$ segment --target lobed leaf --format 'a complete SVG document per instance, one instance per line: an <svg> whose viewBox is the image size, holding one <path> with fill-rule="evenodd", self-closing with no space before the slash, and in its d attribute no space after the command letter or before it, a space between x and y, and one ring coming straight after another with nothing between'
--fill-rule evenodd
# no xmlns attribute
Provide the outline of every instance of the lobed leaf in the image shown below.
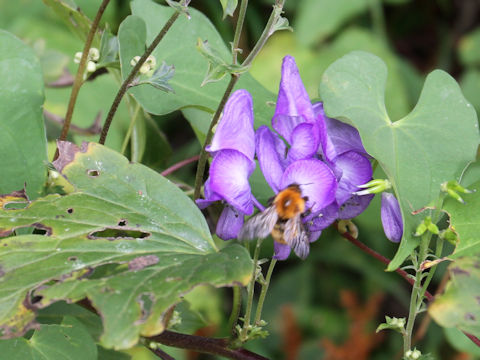
<svg viewBox="0 0 480 360"><path fill-rule="evenodd" d="M438 198L441 184L446 181L456 179L468 163L474 159L479 142L478 122L475 111L463 96L459 87L455 80L445 72L437 70L428 75L417 104L410 114L395 122L390 119L386 111L384 97L387 72L385 64L377 57L368 53L357 51L340 58L325 71L320 88L327 115L352 124L359 130L365 148L379 163L391 181L401 207L404 226L404 234L396 255L388 267L391 271L397 268L418 244L418 240L413 237L416 227L422 219L422 215L413 215L416 211L430 204Z"/></svg>
<svg viewBox="0 0 480 360"><path fill-rule="evenodd" d="M165 327L165 313L173 305L179 302L182 296L198 284L207 283L217 286L249 283L252 265L249 253L238 244L217 250L203 216L195 204L173 184L152 170L140 164L129 163L127 159L112 150L94 143L84 143L81 149L70 143L60 142L59 147L61 156L54 163L55 167L76 189L66 196L50 195L32 202L22 209L0 208L0 232L4 235L20 227L32 226L46 233L3 238L0 248L0 331L3 338L18 336L34 325L35 309L43 308L56 301L74 302L87 297L102 317L104 330L100 339L102 346L119 349L128 348L136 343L140 335L148 336L160 333Z"/></svg>

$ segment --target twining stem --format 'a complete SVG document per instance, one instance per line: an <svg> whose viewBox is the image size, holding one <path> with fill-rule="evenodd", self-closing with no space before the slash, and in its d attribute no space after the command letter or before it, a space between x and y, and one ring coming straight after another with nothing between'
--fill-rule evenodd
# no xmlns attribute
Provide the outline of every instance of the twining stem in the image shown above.
<svg viewBox="0 0 480 360"><path fill-rule="evenodd" d="M248 285L246 310L243 322L243 326L239 338L243 342L248 339L248 332L250 325L251 312L252 310L254 293L254 289L257 277L257 272L258 260L262 239L258 239L257 242L254 253L253 262L253 268L252 277L249 286Z"/></svg>
<svg viewBox="0 0 480 360"><path fill-rule="evenodd" d="M228 323L228 328L230 332L230 336L233 338L236 334L235 333L235 328L240 314L242 302L242 290L240 286L234 286L233 289L233 299L232 310Z"/></svg>
<svg viewBox="0 0 480 360"><path fill-rule="evenodd" d="M101 18L110 0L103 0L94 19L86 39L77 72L73 83L64 123L59 139L62 141L66 140L70 126L76 101L80 88L82 85L87 62L88 54L92 43ZM54 159L58 158L59 153L57 148Z"/></svg>
<svg viewBox="0 0 480 360"><path fill-rule="evenodd" d="M193 162L198 161L199 157L199 155L196 155L192 157L181 161L175 164L161 172L162 177L163 176L166 176L172 173L186 165L187 165Z"/></svg>
<svg viewBox="0 0 480 360"><path fill-rule="evenodd" d="M269 266L265 280L265 281L262 285L262 289L260 294L255 317L254 324L258 326L261 320L261 317L263 306L265 300L266 294L268 290L270 281L277 259L272 258L272 259Z"/></svg>
<svg viewBox="0 0 480 360"><path fill-rule="evenodd" d="M428 274L424 282L420 296L423 298L424 295L427 290L430 283L435 273L437 266L437 264L430 269ZM443 250L444 240L439 237L437 238L435 255L437 259L440 258Z"/></svg>
<svg viewBox="0 0 480 360"><path fill-rule="evenodd" d="M431 237L431 233L427 232L421 237L420 247L418 254L414 254L412 257L413 264L416 269L415 281L412 290L410 302L409 313L406 328L406 332L404 336L404 353L411 349L411 339L416 316L417 316L419 308L423 300L422 291L422 287L421 283L422 279L422 274L421 265L426 258Z"/></svg>
<svg viewBox="0 0 480 360"><path fill-rule="evenodd" d="M238 54L238 52L241 50L238 48L241 34L248 4L248 0L242 0L241 3L237 20L232 48L233 64L237 64Z"/></svg>
<svg viewBox="0 0 480 360"><path fill-rule="evenodd" d="M201 184L202 182L208 156L206 149L207 146L211 141L213 137L213 129L216 125L219 119L225 105L232 91L240 76L240 74L232 74L231 78L218 107L213 117L207 132L206 138L201 151L196 173L194 191L194 199L198 199L200 195ZM272 30L275 23L281 15L285 0L276 0L276 3L264 30L258 41L248 56L242 64L242 66L249 66L254 59L258 54L268 39L273 34ZM241 32L241 27L237 26L235 30ZM236 33L233 38L241 36ZM242 21L239 15L239 21Z"/></svg>
<svg viewBox="0 0 480 360"><path fill-rule="evenodd" d="M152 42L145 52L138 61L122 84L115 97L107 116L99 141L100 144L104 144L108 133L109 128L113 120L114 115L120 103L128 88L134 79L141 67L157 46L180 15L180 12L175 11L165 24L158 34Z"/></svg>

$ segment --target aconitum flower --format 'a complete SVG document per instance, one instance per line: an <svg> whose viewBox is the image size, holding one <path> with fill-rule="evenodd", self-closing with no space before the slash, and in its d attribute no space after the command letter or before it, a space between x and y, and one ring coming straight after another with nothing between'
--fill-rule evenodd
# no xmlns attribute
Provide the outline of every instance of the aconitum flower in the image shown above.
<svg viewBox="0 0 480 360"><path fill-rule="evenodd" d="M384 231L388 239L393 242L400 242L403 234L403 225L400 207L398 201L392 193L382 192L381 211L381 218Z"/></svg>
<svg viewBox="0 0 480 360"><path fill-rule="evenodd" d="M255 168L254 154L255 150L253 122L253 108L251 96L246 90L237 90L231 96L225 106L224 113L218 125L211 144L206 149L214 156L210 166L209 176L204 186L205 199L196 200L199 207L204 208L214 202L223 201L226 205L217 223L216 234L221 238L225 240L236 238L244 222L244 215L251 215L254 210L253 204L254 200L248 180Z"/></svg>

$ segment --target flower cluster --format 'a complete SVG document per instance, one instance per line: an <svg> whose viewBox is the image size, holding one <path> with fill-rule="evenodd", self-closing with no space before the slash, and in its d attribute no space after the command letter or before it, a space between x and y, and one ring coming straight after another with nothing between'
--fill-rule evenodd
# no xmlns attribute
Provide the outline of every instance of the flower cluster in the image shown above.
<svg viewBox="0 0 480 360"><path fill-rule="evenodd" d="M255 167L255 154L266 181L276 194L293 184L298 185L306 202L306 210L302 215L302 221L309 235L310 242L317 240L322 230L338 219L350 219L360 214L372 200L373 194L358 195L359 187L372 179L372 169L369 157L362 144L358 131L351 126L325 116L322 103L312 104L300 77L295 61L291 56L285 56L282 66L282 75L271 129L267 126L261 126L254 133L252 99L247 90L239 90L233 93L227 103L211 144L207 149L213 157L208 178L204 188L205 198L196 202L202 208L216 201L224 201L226 205L218 221L216 232L219 237L225 240L237 237L243 225L245 215L252 215L255 206L263 212L264 208L252 195L248 180ZM275 241L275 258L286 259L290 253L290 246Z"/></svg>

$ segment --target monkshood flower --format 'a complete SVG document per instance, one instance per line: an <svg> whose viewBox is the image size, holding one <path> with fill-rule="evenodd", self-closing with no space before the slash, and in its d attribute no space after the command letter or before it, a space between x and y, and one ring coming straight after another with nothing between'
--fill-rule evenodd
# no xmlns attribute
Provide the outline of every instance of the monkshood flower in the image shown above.
<svg viewBox="0 0 480 360"><path fill-rule="evenodd" d="M246 90L237 90L231 96L225 106L224 111L211 143L207 149L213 157L210 167L209 176L204 185L204 191L205 199L196 200L198 207L204 208L214 202L223 201L226 205L219 218L216 229L216 235L225 240L236 238L244 222L244 215L251 215L254 210L254 200L250 187L248 179L256 167L254 159L255 145L253 123L253 108L251 96Z"/></svg>
<svg viewBox="0 0 480 360"><path fill-rule="evenodd" d="M392 193L382 192L381 211L381 218L384 231L388 239L393 242L400 242L403 234L403 225L400 207L398 201Z"/></svg>

